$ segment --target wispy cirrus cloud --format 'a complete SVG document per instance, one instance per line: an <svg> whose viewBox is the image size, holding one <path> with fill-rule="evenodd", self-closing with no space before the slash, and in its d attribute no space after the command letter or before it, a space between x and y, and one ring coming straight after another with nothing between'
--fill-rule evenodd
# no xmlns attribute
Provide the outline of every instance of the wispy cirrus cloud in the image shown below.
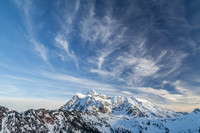
<svg viewBox="0 0 200 133"><path fill-rule="evenodd" d="M60 27L61 28L59 32L60 32L65 35L67 36L68 35L73 31L73 28L74 22L76 18L80 8L80 0L78 0L74 1L72 2L74 3L68 4L63 1L57 1L56 7L56 11L54 12L54 16ZM64 8L61 9L60 6L63 6L64 4Z"/></svg>
<svg viewBox="0 0 200 133"><path fill-rule="evenodd" d="M131 14L136 17L141 16L145 17L146 14L138 7L137 12L133 14L130 11L134 6L138 4L133 2L131 6L125 12L124 16L117 18L112 11L116 8L111 5L113 4L107 4L111 6L105 7L104 13L99 17L96 13L96 7L94 3L90 2L87 7L88 9L88 16L83 18L80 23L80 35L85 42L90 42L86 44L95 51L95 55L94 55L88 59L88 63L92 64L88 72L99 74L97 75L102 76L105 78L111 78L124 82L129 85L143 84L147 78L162 78L170 76L174 76L178 75L181 71L176 71L181 67L183 60L187 57L187 53L181 50L177 52L170 48L161 48L157 50L155 46L162 42L165 38L162 34L169 31L158 29L155 25L155 20L151 19L149 20L151 24L146 24L147 19L137 19L132 22L136 25L128 29L123 21ZM151 34L149 33L152 31L159 32L162 32L161 36L163 40L158 39L154 45L150 38ZM143 21L145 29L138 29ZM151 44L153 48L148 48ZM134 31L137 33L139 34L135 34Z"/></svg>
<svg viewBox="0 0 200 133"><path fill-rule="evenodd" d="M188 83L178 80L174 82L168 81L163 81L163 85L168 84L173 85L176 92L171 92L170 90L162 89L164 88L157 89L150 87L125 87L125 90L120 92L126 95L132 96L132 95L136 96L140 98L144 98L157 104L168 107L173 110L181 111L185 111L189 112L193 110L193 108L198 107L200 98L199 97L200 92L199 87L189 85Z"/></svg>
<svg viewBox="0 0 200 133"><path fill-rule="evenodd" d="M74 9L71 16L70 15L67 19L68 24L72 24L79 10L80 6L80 0L76 0L75 4Z"/></svg>
<svg viewBox="0 0 200 133"><path fill-rule="evenodd" d="M95 16L95 8L92 2L90 4L89 2L88 13L88 17L83 18L81 22L80 21L81 31L80 36L85 42L89 41L90 43L86 45L88 45L93 49L97 56L93 56L88 59L88 62L95 66L93 67L95 68L91 68L88 70L92 73L95 73L101 76L115 77L119 74L118 72L120 71L119 67L116 67L112 70L105 69L106 61L110 61L110 56L117 50L120 48L119 45L124 42L124 34L126 31L126 27L125 27L118 22L118 20L114 19L110 13L111 12L105 11L105 16L99 18ZM117 31L121 30L120 31L120 32Z"/></svg>
<svg viewBox="0 0 200 133"><path fill-rule="evenodd" d="M30 40L30 41L34 46L35 50L38 52L42 59L46 62L48 62L48 51L46 47L42 44L33 39Z"/></svg>
<svg viewBox="0 0 200 133"><path fill-rule="evenodd" d="M69 47L71 46L70 43L69 39L74 29L73 30L74 22L75 18L76 20L76 16L79 11L80 5L80 0L76 0L73 6L72 11L71 10L69 14L68 8L69 9L67 6L68 6L66 3L66 8L62 10L60 10L64 12L64 14L60 15L56 15L59 13L55 13L55 15L54 16L59 24L60 28L56 35L54 39L56 43L56 44L60 49L62 51L58 52L58 56L60 56L62 60L62 61L66 61L66 55L72 59L75 63L75 64L78 69L78 59L74 51ZM57 4L57 8L58 8L57 12L61 12L60 11L59 5L64 3L62 2L58 2ZM63 50L65 51L64 53L62 52Z"/></svg>
<svg viewBox="0 0 200 133"><path fill-rule="evenodd" d="M34 24L32 20L32 16L33 12L34 12L32 7L34 6L32 1L27 0L21 1L15 0L15 2L19 9L22 10L23 14L22 12L24 18L26 30L27 30L28 34L26 38L28 39L31 44L32 42L33 47L37 54L39 54L39 57L40 55L42 59L46 62L48 62L48 50L45 46L44 44L40 43L36 37L36 31L34 29Z"/></svg>
<svg viewBox="0 0 200 133"><path fill-rule="evenodd" d="M91 88L101 91L115 91L117 90L116 87L111 84L102 83L97 81L85 78L82 78L78 77L65 74L55 73L44 72L40 74L42 74L42 76L47 77L47 78L56 80L61 81L73 83L76 83L81 89L81 87L84 88Z"/></svg>
<svg viewBox="0 0 200 133"><path fill-rule="evenodd" d="M59 50L63 50L66 54L61 53L61 58L65 60L66 58L65 54L66 55L67 53L67 56L71 58L71 59L75 61L77 67L78 67L78 63L77 58L74 53L74 52L69 50L69 45L67 40L63 35L59 34L58 34L55 39L56 45L61 49Z"/></svg>
<svg viewBox="0 0 200 133"><path fill-rule="evenodd" d="M117 92L117 87L113 84L106 83L99 81L94 80L89 78L76 76L74 75L66 74L55 71L45 70L41 69L41 68L29 70L19 67L18 66L16 70L14 66L10 66L6 65L8 66L2 66L9 69L14 72L21 73L17 75L7 74L8 73L3 74L0 80L1 86L0 84L1 92L12 95L18 94L24 97L24 95L29 95L37 97L46 97L48 98L49 96L56 97L58 95L62 96L67 95L73 96L75 93L88 91L90 89L96 89L97 91L105 93L108 92L108 94L111 92ZM28 93L30 91L33 93ZM11 93L11 92L15 92L16 93ZM3 89L6 88L8 89Z"/></svg>

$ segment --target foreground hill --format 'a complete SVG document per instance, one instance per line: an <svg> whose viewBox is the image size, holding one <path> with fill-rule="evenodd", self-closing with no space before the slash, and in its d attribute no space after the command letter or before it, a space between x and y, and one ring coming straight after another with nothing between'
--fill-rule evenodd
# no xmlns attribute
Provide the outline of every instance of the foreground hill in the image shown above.
<svg viewBox="0 0 200 133"><path fill-rule="evenodd" d="M87 133L92 132L99 133L97 132L112 133L117 132L124 133L128 132L139 133L176 133L181 132L192 133L196 133L200 132L200 109L195 109L192 113L183 115L185 113L179 113L163 108L159 107L152 103L145 100L134 98L127 98L118 96L110 97L96 93L97 92L93 91L86 94L77 94L68 102L64 105L58 110L51 110L39 109L35 110L31 109L21 113L8 109L4 107L0 106L0 133L8 133L12 132L21 133L21 132L28 133L35 133L39 132L48 133L46 132L55 133L71 133L80 132Z"/></svg>

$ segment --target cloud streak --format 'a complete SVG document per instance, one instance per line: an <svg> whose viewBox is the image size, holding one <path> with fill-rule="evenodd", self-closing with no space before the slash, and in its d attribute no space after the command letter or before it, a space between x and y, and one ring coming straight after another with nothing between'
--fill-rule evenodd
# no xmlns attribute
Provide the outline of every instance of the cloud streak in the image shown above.
<svg viewBox="0 0 200 133"><path fill-rule="evenodd" d="M46 47L42 44L38 42L33 39L30 40L30 41L34 46L35 49L39 54L45 62L48 62L48 51Z"/></svg>
<svg viewBox="0 0 200 133"><path fill-rule="evenodd" d="M76 0L74 5L73 6L73 11L69 11L71 12L69 13L67 5L66 4L66 8L63 10L61 11L65 12L65 14L60 16L55 13L54 17L55 17L61 28L57 33L54 39L56 43L56 45L60 48L61 52L57 55L61 57L62 61L66 61L66 56L62 51L64 50L68 57L70 57L75 63L77 69L79 66L78 60L77 56L76 56L74 51L70 48L70 43L69 39L74 29L73 30L73 25L74 21L76 18L77 13L79 12L80 4L80 0ZM60 10L59 5L64 4L59 2L58 3L56 8L59 13Z"/></svg>
<svg viewBox="0 0 200 133"><path fill-rule="evenodd" d="M173 93L168 90L162 89L157 89L150 87L130 87L126 88L126 91L120 91L126 95L132 96L132 95L140 97L145 98L150 101L152 101L155 103L159 104L159 105L168 107L174 110L181 111L185 111L189 112L193 110L194 107L198 107L200 98L199 97L200 91L197 89L193 89L196 87L192 86L188 86L187 83L181 82L183 81L178 81L174 82L164 81L164 84L170 84L174 86L176 91L176 93ZM136 91L138 93L132 93L132 91ZM185 108L188 107L190 108Z"/></svg>
<svg viewBox="0 0 200 133"><path fill-rule="evenodd" d="M46 62L48 62L48 50L42 43L38 42L35 34L34 28L34 24L33 24L31 16L33 11L31 10L33 9L32 6L34 6L32 2L33 1L26 0L22 2L23 1L19 1L15 0L15 2L18 7L19 8L23 10L23 14L25 22L26 29L28 33L27 39L28 39L30 43L32 43L34 50L35 48L36 53L38 53L41 58Z"/></svg>
<svg viewBox="0 0 200 133"><path fill-rule="evenodd" d="M63 36L59 34L58 34L55 39L56 44L60 49L65 51L65 52L68 56L69 57L75 61L77 67L78 67L78 63L77 58L72 50L70 53L69 46L67 39ZM65 55L61 54L61 58L65 59Z"/></svg>
<svg viewBox="0 0 200 133"><path fill-rule="evenodd" d="M102 91L116 91L116 90L115 86L114 86L110 84L102 83L92 80L84 78L78 78L80 77L71 76L66 74L62 74L56 73L58 74L45 72L41 74L43 75L43 76L48 78L51 79L57 80L60 81L68 82L77 84L81 89L81 87L84 88L92 88Z"/></svg>

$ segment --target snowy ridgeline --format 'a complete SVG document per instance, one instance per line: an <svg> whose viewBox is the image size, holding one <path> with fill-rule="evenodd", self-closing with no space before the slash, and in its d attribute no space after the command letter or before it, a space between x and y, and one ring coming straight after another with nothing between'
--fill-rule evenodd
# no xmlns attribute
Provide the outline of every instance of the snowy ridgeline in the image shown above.
<svg viewBox="0 0 200 133"><path fill-rule="evenodd" d="M196 133L200 132L200 109L195 109L192 113L188 114L183 113L179 113L163 108L159 107L152 103L142 99L132 98L127 98L119 96L110 97L96 93L97 92L93 91L85 95L80 93L76 94L69 102L64 105L58 110L44 110L46 109L29 110L22 113L19 113L0 106L0 133L15 132L19 133L24 132L48 132L52 133L69 132L102 132L106 133L113 132L122 132L126 133L130 132L139 133L176 133L181 132Z"/></svg>

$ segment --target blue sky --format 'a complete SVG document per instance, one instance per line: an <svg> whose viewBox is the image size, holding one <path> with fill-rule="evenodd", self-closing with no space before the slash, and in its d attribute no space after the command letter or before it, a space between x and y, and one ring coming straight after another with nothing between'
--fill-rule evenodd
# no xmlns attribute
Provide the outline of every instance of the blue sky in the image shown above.
<svg viewBox="0 0 200 133"><path fill-rule="evenodd" d="M196 0L189 1L185 0L180 1L134 0L136 1L122 0L111 1L85 0L43 0L1 0L0 5L0 104L21 111L31 108L58 108L78 92L85 93L94 88L99 93L110 95L135 96L140 98L144 98L164 107L180 111L190 111L199 106L200 98L200 16L200 1Z"/></svg>

